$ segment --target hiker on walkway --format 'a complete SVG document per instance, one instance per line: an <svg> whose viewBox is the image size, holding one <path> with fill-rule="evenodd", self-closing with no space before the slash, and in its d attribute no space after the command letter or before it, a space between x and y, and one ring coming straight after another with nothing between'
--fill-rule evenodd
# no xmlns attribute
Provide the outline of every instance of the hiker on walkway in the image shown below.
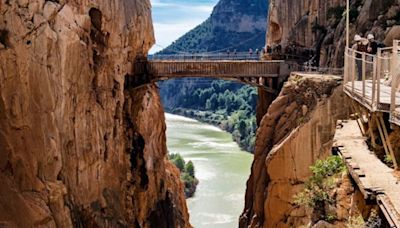
<svg viewBox="0 0 400 228"><path fill-rule="evenodd" d="M368 34L367 38L369 43L368 44L367 51L369 54L376 55L378 50L378 44L375 40L375 38L373 34Z"/></svg>
<svg viewBox="0 0 400 228"><path fill-rule="evenodd" d="M357 79L358 81L362 80L362 53L366 53L367 51L368 44L368 40L364 38L363 38L359 35L355 35L354 39L355 43L352 48L353 50L357 51L355 56L356 58L357 71L358 75Z"/></svg>

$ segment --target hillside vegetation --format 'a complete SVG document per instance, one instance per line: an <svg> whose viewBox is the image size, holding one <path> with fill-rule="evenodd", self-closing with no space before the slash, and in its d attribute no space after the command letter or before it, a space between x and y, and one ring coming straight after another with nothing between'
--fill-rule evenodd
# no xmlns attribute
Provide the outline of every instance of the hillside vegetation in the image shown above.
<svg viewBox="0 0 400 228"><path fill-rule="evenodd" d="M169 112L197 119L201 121L216 125L233 134L233 139L238 143L241 148L247 151L254 151L255 133L257 128L256 121L255 112L257 101L257 93L256 89L249 86L244 86L240 84L225 81L215 80L209 81L205 83L204 79L178 79L164 82L160 87L162 100L165 106L166 111Z"/></svg>

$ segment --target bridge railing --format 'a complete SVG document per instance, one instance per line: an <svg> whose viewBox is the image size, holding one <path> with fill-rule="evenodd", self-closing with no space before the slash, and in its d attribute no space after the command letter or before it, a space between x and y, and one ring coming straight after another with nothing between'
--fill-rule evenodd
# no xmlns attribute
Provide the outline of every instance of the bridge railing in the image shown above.
<svg viewBox="0 0 400 228"><path fill-rule="evenodd" d="M230 53L226 52L221 52L219 53L192 53L170 54L160 54L150 55L149 54L148 59L152 61L161 61L159 60L166 61L171 60L171 61L175 60L184 61L197 61L220 60L260 60L262 56L261 52L248 53L250 52L234 52Z"/></svg>
<svg viewBox="0 0 400 228"><path fill-rule="evenodd" d="M158 61L152 60L154 61L149 61L148 72L153 75L157 75L159 77L185 77L189 76L196 77L219 77L232 78L239 77L243 78L254 77L277 77L279 76L281 65L285 63L282 61Z"/></svg>
<svg viewBox="0 0 400 228"><path fill-rule="evenodd" d="M376 66L377 74L377 90L379 91L377 94L377 103L379 104L382 100L382 95L384 95L380 92L382 91L382 86L387 84L387 82L392 76L391 65L392 67L392 47L389 47L385 48L380 48L378 49L377 58L377 68Z"/></svg>
<svg viewBox="0 0 400 228"><path fill-rule="evenodd" d="M371 110L376 109L379 103L379 99L380 89L379 85L381 75L377 75L377 56L368 54L363 52L359 52L350 48L346 48L345 55L344 83L344 90L354 98L366 106Z"/></svg>
<svg viewBox="0 0 400 228"><path fill-rule="evenodd" d="M343 74L344 68L336 68L320 67L316 67L305 65L301 66L299 66L299 71L303 71L303 72L321 74L326 74L338 76L343 76Z"/></svg>
<svg viewBox="0 0 400 228"><path fill-rule="evenodd" d="M371 55L359 52L349 48L346 49L345 54L344 85L344 89L346 93L369 109L373 112L377 111L390 113L390 121L400 126L400 40L394 40L392 47L383 48L379 48L377 55Z"/></svg>
<svg viewBox="0 0 400 228"><path fill-rule="evenodd" d="M391 116L390 118L391 122L396 123L394 124L400 125L400 91L399 93L400 85L400 40L394 40L392 49L391 54L391 65L390 69L391 73L389 78L391 85L391 101L390 108Z"/></svg>
<svg viewBox="0 0 400 228"><path fill-rule="evenodd" d="M262 60L265 56L267 59L278 60L295 60L301 62L307 62L310 58L310 56L292 54L288 53L283 53L279 54L273 53L268 53L257 51L259 52L248 53L250 52L227 52L205 53L191 53L169 54L161 54L149 55L148 58L151 61L195 61L223 60Z"/></svg>

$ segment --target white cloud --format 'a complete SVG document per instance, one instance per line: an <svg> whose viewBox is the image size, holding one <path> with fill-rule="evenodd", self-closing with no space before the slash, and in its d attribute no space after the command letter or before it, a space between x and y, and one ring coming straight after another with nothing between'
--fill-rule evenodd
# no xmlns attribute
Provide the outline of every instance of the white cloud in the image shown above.
<svg viewBox="0 0 400 228"><path fill-rule="evenodd" d="M151 0L153 8L153 18L156 43L150 51L150 53L154 53L170 45L174 41L207 19L213 9L213 5L217 2L212 0L206 3L202 2L189 2L181 0L171 0L167 1L163 0Z"/></svg>
<svg viewBox="0 0 400 228"><path fill-rule="evenodd" d="M169 3L165 3L158 0L152 0L152 6L155 8L168 8L176 10L183 10L188 12L197 13L209 13L213 10L213 6L209 5L193 5L185 4Z"/></svg>
<svg viewBox="0 0 400 228"><path fill-rule="evenodd" d="M165 3L164 3L159 0L151 0L151 3L153 7L167 7L176 5L177 4Z"/></svg>
<svg viewBox="0 0 400 228"><path fill-rule="evenodd" d="M187 21L180 23L154 23L154 27L156 40L156 43L150 51L150 55L168 46L174 41L204 21L202 20L190 20L192 21Z"/></svg>

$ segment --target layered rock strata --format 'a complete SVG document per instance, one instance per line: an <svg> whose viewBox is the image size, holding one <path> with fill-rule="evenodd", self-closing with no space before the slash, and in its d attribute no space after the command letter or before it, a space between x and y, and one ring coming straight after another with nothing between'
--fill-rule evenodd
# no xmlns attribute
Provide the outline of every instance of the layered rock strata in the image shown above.
<svg viewBox="0 0 400 228"><path fill-rule="evenodd" d="M257 134L256 146L251 175L247 183L245 208L240 220L240 227L288 227L301 224L308 215L303 209L296 209L293 197L303 189L304 183L311 175L309 167L319 159L325 158L331 154L332 141L334 136L337 119L346 117L347 111L339 78L331 76L305 75L293 74L284 86L279 96L270 106L267 113L263 118Z"/></svg>
<svg viewBox="0 0 400 228"><path fill-rule="evenodd" d="M153 84L135 91L125 85L125 79L134 71L132 62L139 56L144 56L154 42L149 1L136 0L86 1L63 0L59 1L0 0L0 227L30 227L34 226L65 227L188 227L188 215L178 171L166 160L165 125L157 89Z"/></svg>

